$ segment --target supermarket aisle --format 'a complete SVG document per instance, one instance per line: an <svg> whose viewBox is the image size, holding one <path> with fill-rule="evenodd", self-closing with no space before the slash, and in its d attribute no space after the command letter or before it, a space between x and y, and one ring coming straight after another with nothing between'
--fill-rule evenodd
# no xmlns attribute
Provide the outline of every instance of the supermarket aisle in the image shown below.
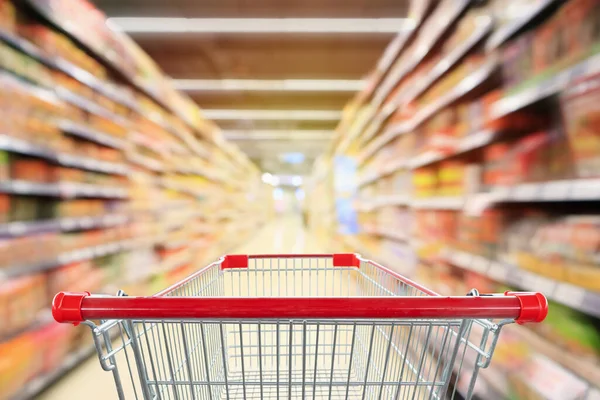
<svg viewBox="0 0 600 400"><path fill-rule="evenodd" d="M314 253L323 252L314 239L309 236L304 229L300 215L294 214L288 214L278 218L261 229L252 239L233 251L231 253ZM70 373L37 398L44 400L77 400L81 399L92 400L106 400L116 398L112 374L101 370L97 357L93 357Z"/></svg>

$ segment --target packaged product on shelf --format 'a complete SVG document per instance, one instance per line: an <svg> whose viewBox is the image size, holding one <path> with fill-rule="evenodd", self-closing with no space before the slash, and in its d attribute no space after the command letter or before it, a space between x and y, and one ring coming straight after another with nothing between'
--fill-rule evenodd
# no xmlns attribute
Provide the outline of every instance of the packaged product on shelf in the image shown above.
<svg viewBox="0 0 600 400"><path fill-rule="evenodd" d="M569 26L570 20L568 22L561 11L548 20L541 26L537 28L533 34L533 73L538 75L546 71L551 69L564 67L571 62L569 53L573 48L569 46L567 42L568 38L567 29L573 29L577 30L577 27Z"/></svg>
<svg viewBox="0 0 600 400"><path fill-rule="evenodd" d="M507 159L511 148L508 143L494 143L484 148L483 152L484 164L483 183L487 186L493 186L508 185L510 182L510 178L508 174Z"/></svg>
<svg viewBox="0 0 600 400"><path fill-rule="evenodd" d="M600 76L596 75L584 78L571 84L561 97L561 101L566 130L577 175L582 178L597 176L600 172L600 122L600 108L598 102L600 91L598 87Z"/></svg>
<svg viewBox="0 0 600 400"><path fill-rule="evenodd" d="M4 309L0 309L2 313L3 323L0 329L0 337L16 332L25 328L32 324L36 319L40 311L44 306L48 305L47 301L45 275L41 274L36 274L9 280L0 283L0 304L4 305Z"/></svg>
<svg viewBox="0 0 600 400"><path fill-rule="evenodd" d="M600 242L599 219L595 216L576 216L556 219L538 224L528 246L519 257L519 266L559 281L565 281L575 285L593 290L600 291L600 270L597 266L597 249Z"/></svg>
<svg viewBox="0 0 600 400"><path fill-rule="evenodd" d="M106 78L106 71L100 64L75 45L65 36L43 25L29 21L26 21L19 24L18 29L18 33L41 48L51 56L63 58L80 67L90 73L100 78Z"/></svg>
<svg viewBox="0 0 600 400"><path fill-rule="evenodd" d="M4 223L9 222L10 218L11 198L11 196L6 194L1 194L0 192L0 224Z"/></svg>
<svg viewBox="0 0 600 400"><path fill-rule="evenodd" d="M548 217L544 214L538 211L526 210L522 212L522 217L510 223L504 232L502 240L501 252L498 256L503 260L523 268L536 272L540 271L539 260L533 254L531 247L532 245L532 240L538 229L549 221Z"/></svg>
<svg viewBox="0 0 600 400"><path fill-rule="evenodd" d="M529 78L532 74L534 62L533 51L533 35L525 33L504 47L502 51L502 70L503 84L506 89L510 89L515 87Z"/></svg>
<svg viewBox="0 0 600 400"><path fill-rule="evenodd" d="M9 153L5 151L0 151L0 182L8 180L10 176L9 165Z"/></svg>
<svg viewBox="0 0 600 400"><path fill-rule="evenodd" d="M11 156L11 179L16 180L21 180L42 183L46 183L51 182L52 172L54 166L43 160L15 155Z"/></svg>
<svg viewBox="0 0 600 400"><path fill-rule="evenodd" d="M41 363L39 373L49 373L56 370L62 363L64 359L71 349L71 338L74 331L66 324L49 323L31 333L35 341L38 345L36 350L41 351Z"/></svg>
<svg viewBox="0 0 600 400"><path fill-rule="evenodd" d="M458 116L456 108L450 107L439 112L424 125L422 133L427 137L423 148L418 151L426 152L431 151L443 153L444 154L452 152L456 146L457 142L457 129Z"/></svg>
<svg viewBox="0 0 600 400"><path fill-rule="evenodd" d="M391 194L402 194L407 196L411 195L411 173L407 170L399 170L391 176L392 183L391 184Z"/></svg>
<svg viewBox="0 0 600 400"><path fill-rule="evenodd" d="M419 198L435 196L438 185L438 175L435 169L428 167L424 168L420 168L414 171L412 178L415 196Z"/></svg>
<svg viewBox="0 0 600 400"><path fill-rule="evenodd" d="M576 400L585 399L589 387L589 383L575 375L558 364L554 361L538 353L531 353L528 357L523 367L516 373L509 374L511 384L516 396L520 398L536 400Z"/></svg>
<svg viewBox="0 0 600 400"><path fill-rule="evenodd" d="M92 266L90 261L82 261L60 266L49 270L47 274L47 284L49 297L60 291L76 291L77 283L85 278L90 273Z"/></svg>
<svg viewBox="0 0 600 400"><path fill-rule="evenodd" d="M11 196L11 212L10 216L11 220L16 222L21 221L32 221L37 219L38 211L38 207L39 201L35 197L27 196Z"/></svg>
<svg viewBox="0 0 600 400"><path fill-rule="evenodd" d="M574 309L554 302L550 302L548 315L543 324L529 326L530 328L571 354L584 358L600 366L600 323L598 319L593 318Z"/></svg>
<svg viewBox="0 0 600 400"><path fill-rule="evenodd" d="M514 172L509 174L514 177L514 181L509 183L519 183L543 180L548 179L547 173L549 164L548 153L550 142L550 133L546 132L535 132L515 141L510 157L512 160L508 162L514 166Z"/></svg>
<svg viewBox="0 0 600 400"><path fill-rule="evenodd" d="M53 79L49 69L44 66L39 62L28 56L18 51L11 48L4 44L0 43L0 67L10 71L19 76L48 88L53 86Z"/></svg>
<svg viewBox="0 0 600 400"><path fill-rule="evenodd" d="M15 27L15 8L10 0L0 0L0 28L10 32L14 31Z"/></svg>
<svg viewBox="0 0 600 400"><path fill-rule="evenodd" d="M6 342L0 342L0 386L2 390L0 393L0 399L5 400L9 399L19 392L32 376L32 372L36 367L36 355L38 352L38 347L34 339L31 334L24 334L15 337Z"/></svg>

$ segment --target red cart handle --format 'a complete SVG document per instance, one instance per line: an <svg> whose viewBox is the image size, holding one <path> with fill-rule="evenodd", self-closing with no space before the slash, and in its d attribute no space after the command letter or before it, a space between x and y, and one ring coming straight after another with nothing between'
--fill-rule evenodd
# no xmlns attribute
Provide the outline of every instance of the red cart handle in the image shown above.
<svg viewBox="0 0 600 400"><path fill-rule="evenodd" d="M514 319L517 323L540 322L544 320L548 311L547 298L542 293L522 292L507 292L502 295L475 297L471 296L453 297L433 296L395 297L329 298L279 298L183 297L117 297L93 296L88 293L59 292L54 298L52 308L53 317L58 322L78 323L85 320L108 319L314 319L322 318L353 319L369 318L376 319L425 318L429 319L440 318L446 319L465 318Z"/></svg>

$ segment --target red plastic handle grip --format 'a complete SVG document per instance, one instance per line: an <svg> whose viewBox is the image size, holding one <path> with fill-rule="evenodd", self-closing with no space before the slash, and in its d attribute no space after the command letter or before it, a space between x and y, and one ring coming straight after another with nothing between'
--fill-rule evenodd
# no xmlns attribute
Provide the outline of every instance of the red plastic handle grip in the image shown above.
<svg viewBox="0 0 600 400"><path fill-rule="evenodd" d="M376 319L429 318L481 318L502 319L511 318L520 323L542 321L547 314L547 302L544 296L538 293L507 293L503 296L463 297L445 297L439 296L405 297L329 298L236 298L214 297L197 298L175 297L92 297L87 293L63 293L56 295L53 304L53 315L57 322L80 322L84 320L103 319L293 319L301 318L306 319L322 318L355 319L371 318Z"/></svg>

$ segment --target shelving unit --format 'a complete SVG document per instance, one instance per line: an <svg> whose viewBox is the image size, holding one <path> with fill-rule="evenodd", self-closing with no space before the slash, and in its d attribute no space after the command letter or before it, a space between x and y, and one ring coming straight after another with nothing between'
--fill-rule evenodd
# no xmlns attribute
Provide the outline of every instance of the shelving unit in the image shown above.
<svg viewBox="0 0 600 400"><path fill-rule="evenodd" d="M239 149L224 140L218 128L204 119L193 101L174 90L155 65L146 63L132 50L136 45L122 34L107 30L104 19L96 21L106 30L101 37L120 49L108 56L88 36L99 27L80 19L86 12L63 18L59 0L50 7L47 1L15 2L17 18L7 25L0 21L0 82L4 85L0 102L13 119L0 125L0 192L0 304L5 297L26 307L18 316L1 307L0 352L0 375L14 386L2 387L0 398L30 399L94 352L88 343L75 347L49 320L41 324L33 312L49 307L52 293L61 290L86 290L104 293L122 288L131 294L148 295L209 263L248 237L267 216L261 200L270 193L260 180L259 171ZM52 372L41 372L37 363L52 350ZM252 196L257 202L222 201ZM20 368L13 368L13 357L18 357ZM35 26L34 30L22 29L21 23ZM23 286L35 288L35 293L19 289ZM95 9L92 18L105 18ZM28 353L33 346L38 357ZM218 213L228 215L220 220Z"/></svg>
<svg viewBox="0 0 600 400"><path fill-rule="evenodd" d="M552 236L540 233L555 227L557 234L595 219L600 198L600 180L577 169L569 128L560 121L562 94L568 90L585 92L598 85L595 81L572 90L573 83L600 73L597 38L553 61L543 47L551 48L555 39L553 28L564 27L574 39L588 20L573 24L565 9L587 15L582 1L545 0L519 3L520 15L508 15L508 2L489 3L441 1L414 22L418 28L401 42L396 38L379 63L391 66L385 70L376 69L370 81L375 85L354 98L351 112L344 113L334 145L313 174L318 185L312 195L330 202L331 207L314 204L311 218L323 220L312 229L335 250L353 250L398 271L437 288L464 290L462 284L473 281L500 291L510 288L543 292L551 302L570 308L588 326L599 326L600 292L593 285L600 277L593 262L569 259L564 249L573 242L564 233L553 248ZM560 357L571 351L565 343L520 327L508 340L522 341L530 353L524 363L534 365L538 356L549 360L549 368L564 374L566 385L572 385L572 397L584 390L583 399L594 399L598 391L598 348L587 347L586 361L577 366L577 357ZM510 365L482 371L482 381L474 393L482 399L516 397L526 389L544 398L543 383L522 381L516 388ZM334 167L338 158L353 158L353 170L338 176ZM540 258L535 268L526 264L526 256ZM567 398L568 387L555 390L561 400ZM579 326L578 318L571 316L562 324ZM556 143L552 154L547 150L546 143ZM548 264L559 264L564 270L552 270ZM559 164L541 160L569 160ZM354 173L355 185L348 183ZM560 336L552 324L552 334Z"/></svg>

